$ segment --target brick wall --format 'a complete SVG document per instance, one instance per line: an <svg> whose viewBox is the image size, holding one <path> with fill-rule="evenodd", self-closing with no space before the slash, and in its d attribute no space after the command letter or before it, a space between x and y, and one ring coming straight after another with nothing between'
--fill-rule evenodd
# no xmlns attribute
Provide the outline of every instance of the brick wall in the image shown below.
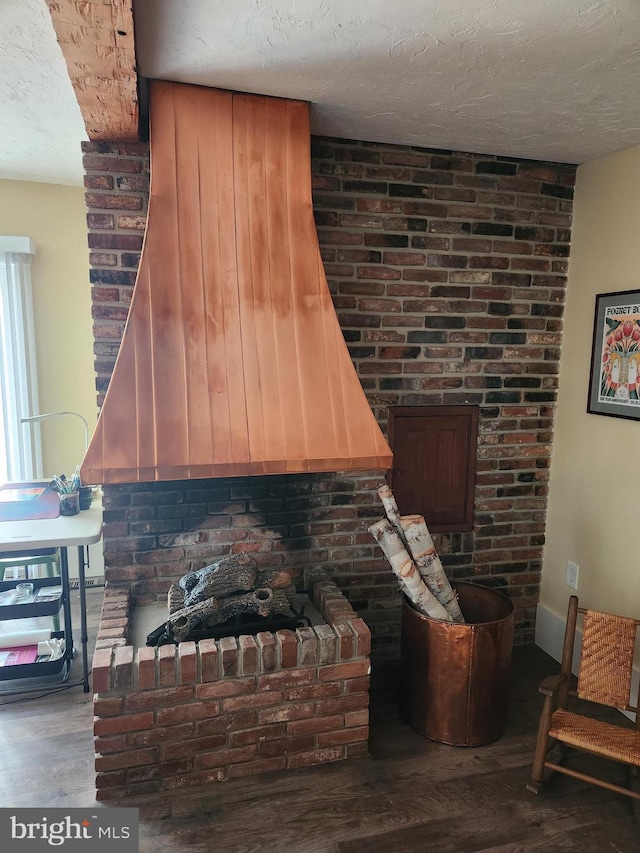
<svg viewBox="0 0 640 853"><path fill-rule="evenodd" d="M147 145L118 143L82 143L85 177L90 275L94 329L94 350L98 403L101 404L113 369L130 303L142 246L149 197L149 157Z"/></svg>
<svg viewBox="0 0 640 853"><path fill-rule="evenodd" d="M574 166L320 138L313 139L314 206L324 264L340 322L366 393L384 429L389 405L475 404L481 407L474 532L434 537L444 563L453 578L478 580L506 590L516 604L516 642L532 641L539 587L570 235ZM379 555L366 540L366 520L379 513L373 477L299 477L306 519L283 523L275 553L292 553L325 563L372 629L375 653L394 656L398 649L400 606L393 579ZM129 304L142 238L147 201L148 159L146 146L91 143L84 146L85 158L98 396L106 390ZM242 482L205 480L207 490L223 489L228 505L242 492L238 512L217 512L218 498L205 502L204 511L185 508L184 487L181 529L161 529L171 511L161 495L150 496L150 490L121 487L106 490L106 556L108 577L137 582L143 595L161 588L170 549L177 563L190 560L198 545L228 552L248 541L234 538L243 525L254 528L259 547L267 549L265 532L273 523L255 507L277 483L269 478L252 478L253 495ZM288 548L284 540L308 538L305 546ZM138 505L131 519L121 503ZM285 514L292 509L290 493L281 508ZM181 534L197 535L197 541L175 539ZM126 562L127 538L134 556ZM140 532L143 521L150 525L143 538ZM215 531L216 515L223 528Z"/></svg>

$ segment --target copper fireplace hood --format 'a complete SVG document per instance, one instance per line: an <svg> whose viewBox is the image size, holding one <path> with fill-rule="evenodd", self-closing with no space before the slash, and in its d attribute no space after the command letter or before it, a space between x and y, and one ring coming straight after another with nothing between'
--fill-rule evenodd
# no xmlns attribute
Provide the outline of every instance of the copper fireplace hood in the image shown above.
<svg viewBox="0 0 640 853"><path fill-rule="evenodd" d="M95 431L80 471L85 483L127 483L194 478L389 468L393 456L372 414L344 342L326 282L318 246L311 201L309 116L307 103L157 81L151 89L151 191L146 234L133 299L116 364Z"/></svg>

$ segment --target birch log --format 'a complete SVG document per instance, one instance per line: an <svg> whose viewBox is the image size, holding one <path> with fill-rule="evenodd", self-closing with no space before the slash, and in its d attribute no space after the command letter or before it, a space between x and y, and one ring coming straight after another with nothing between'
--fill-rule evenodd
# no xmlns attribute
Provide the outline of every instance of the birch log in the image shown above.
<svg viewBox="0 0 640 853"><path fill-rule="evenodd" d="M386 515L389 520L398 533L402 541L404 534L400 519L400 513L393 493L389 486L385 485L377 490L384 507Z"/></svg>
<svg viewBox="0 0 640 853"><path fill-rule="evenodd" d="M414 605L422 612L432 618L447 621L453 621L451 616L430 591L422 579L418 570L407 552L399 535L394 529L389 520L384 518L367 528L380 545L392 569L400 581L400 586Z"/></svg>
<svg viewBox="0 0 640 853"><path fill-rule="evenodd" d="M408 549L419 572L430 591L444 607L454 622L464 623L465 619L460 609L456 595L451 586L438 555L423 516L418 515L400 516L400 519Z"/></svg>

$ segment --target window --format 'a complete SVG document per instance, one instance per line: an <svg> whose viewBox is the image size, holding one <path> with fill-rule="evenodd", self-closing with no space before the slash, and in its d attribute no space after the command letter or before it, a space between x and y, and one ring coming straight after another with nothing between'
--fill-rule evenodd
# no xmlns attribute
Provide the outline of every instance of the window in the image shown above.
<svg viewBox="0 0 640 853"><path fill-rule="evenodd" d="M0 236L0 481L28 479L41 476L42 464L38 425L21 424L21 419L39 411L30 266L36 248L29 237Z"/></svg>

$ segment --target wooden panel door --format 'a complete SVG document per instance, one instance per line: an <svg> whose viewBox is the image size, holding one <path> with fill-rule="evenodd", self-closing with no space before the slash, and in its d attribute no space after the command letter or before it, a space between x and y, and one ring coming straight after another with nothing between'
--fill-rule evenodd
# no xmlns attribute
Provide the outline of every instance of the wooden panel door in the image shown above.
<svg viewBox="0 0 640 853"><path fill-rule="evenodd" d="M414 407L395 407L390 409L389 437L394 456L394 463L389 475L390 485L394 492L401 514L422 514L431 532L471 531L473 522L473 496L475 484L478 406L419 406Z"/></svg>

